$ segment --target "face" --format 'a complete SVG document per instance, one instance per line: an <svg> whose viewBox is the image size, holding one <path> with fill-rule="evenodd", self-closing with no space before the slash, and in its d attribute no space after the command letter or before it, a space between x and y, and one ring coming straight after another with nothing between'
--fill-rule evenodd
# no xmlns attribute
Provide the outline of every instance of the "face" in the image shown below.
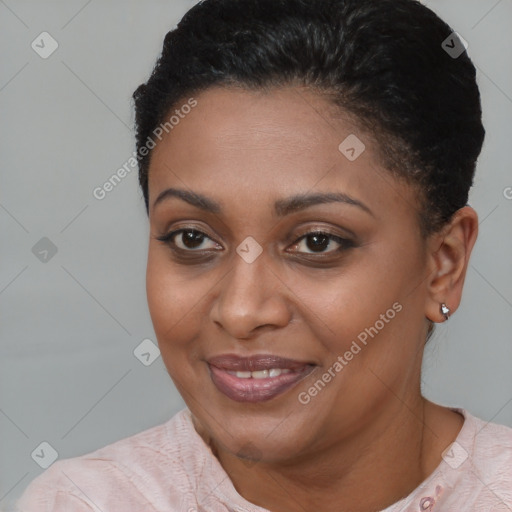
<svg viewBox="0 0 512 512"><path fill-rule="evenodd" d="M422 350L425 340L425 245L421 238L417 217L415 191L380 166L374 146L365 134L333 112L329 102L310 90L289 87L264 93L213 87L195 98L198 104L165 135L153 151L149 172L150 236L147 275L148 305L165 366L198 424L224 451L268 461L286 461L328 448L372 424L418 393Z"/></svg>

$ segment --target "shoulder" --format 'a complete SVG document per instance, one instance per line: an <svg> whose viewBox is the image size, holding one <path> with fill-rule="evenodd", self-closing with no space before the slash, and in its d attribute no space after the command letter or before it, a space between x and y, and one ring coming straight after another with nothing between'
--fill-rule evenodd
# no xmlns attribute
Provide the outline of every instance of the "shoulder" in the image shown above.
<svg viewBox="0 0 512 512"><path fill-rule="evenodd" d="M475 416L464 410L464 414L468 423L465 429L465 435L461 436L460 443L457 448L463 447L465 451L459 454L460 470L463 476L461 484L470 503L485 505L488 510L498 511L511 509L512 503L512 427L486 421Z"/></svg>
<svg viewBox="0 0 512 512"><path fill-rule="evenodd" d="M188 410L183 409L167 422L111 444L90 453L77 457L59 460L31 482L18 502L17 507L20 512L48 511L69 509L75 512L103 510L116 511L126 510L128 504L147 511L159 510L154 506L160 501L180 507L180 490L187 486L187 472L194 469L185 467L200 464L201 451L194 446L198 441L191 430L193 426L189 419Z"/></svg>
<svg viewBox="0 0 512 512"><path fill-rule="evenodd" d="M466 413L469 420L474 425L473 434L473 438L472 457L475 468L483 475L487 475L493 477L497 477L501 474L503 469L508 468L505 475L512 483L512 428L505 425L489 422Z"/></svg>

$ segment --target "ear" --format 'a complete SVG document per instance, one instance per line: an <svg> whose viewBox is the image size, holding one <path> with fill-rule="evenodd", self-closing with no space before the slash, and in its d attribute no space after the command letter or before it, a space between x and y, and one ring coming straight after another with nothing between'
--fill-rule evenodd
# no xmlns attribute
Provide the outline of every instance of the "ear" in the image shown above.
<svg viewBox="0 0 512 512"><path fill-rule="evenodd" d="M438 233L432 235L428 243L428 265L427 296L425 308L425 316L434 322L444 322L445 318L440 309L441 303L445 303L450 310L450 314L453 314L460 304L463 287L471 253L478 234L478 216L473 208L466 206L456 212L449 223Z"/></svg>

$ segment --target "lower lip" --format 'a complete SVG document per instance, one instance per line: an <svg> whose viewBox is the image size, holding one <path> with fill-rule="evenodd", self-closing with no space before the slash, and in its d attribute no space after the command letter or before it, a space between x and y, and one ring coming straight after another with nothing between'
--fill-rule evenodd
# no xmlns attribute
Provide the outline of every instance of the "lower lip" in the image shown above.
<svg viewBox="0 0 512 512"><path fill-rule="evenodd" d="M219 391L233 400L239 402L247 402L254 403L268 401L290 389L312 372L315 367L311 365L307 365L301 372L293 372L282 374L276 377L271 377L259 379L249 378L248 379L240 378L212 365L208 365L210 370L210 375L213 382Z"/></svg>

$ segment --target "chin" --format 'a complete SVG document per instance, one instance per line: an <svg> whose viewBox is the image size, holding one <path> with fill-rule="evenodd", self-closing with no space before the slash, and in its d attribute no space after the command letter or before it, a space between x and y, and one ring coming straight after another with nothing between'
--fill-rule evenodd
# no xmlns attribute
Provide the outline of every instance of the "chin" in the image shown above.
<svg viewBox="0 0 512 512"><path fill-rule="evenodd" d="M219 408L217 413L206 415L193 411L193 413L215 442L219 446L224 450L248 461L257 461L274 462L285 461L295 457L301 452L302 445L306 440L303 432L311 433L311 427L305 420L301 421L292 414L269 414L262 410L257 414L247 414L223 410Z"/></svg>

